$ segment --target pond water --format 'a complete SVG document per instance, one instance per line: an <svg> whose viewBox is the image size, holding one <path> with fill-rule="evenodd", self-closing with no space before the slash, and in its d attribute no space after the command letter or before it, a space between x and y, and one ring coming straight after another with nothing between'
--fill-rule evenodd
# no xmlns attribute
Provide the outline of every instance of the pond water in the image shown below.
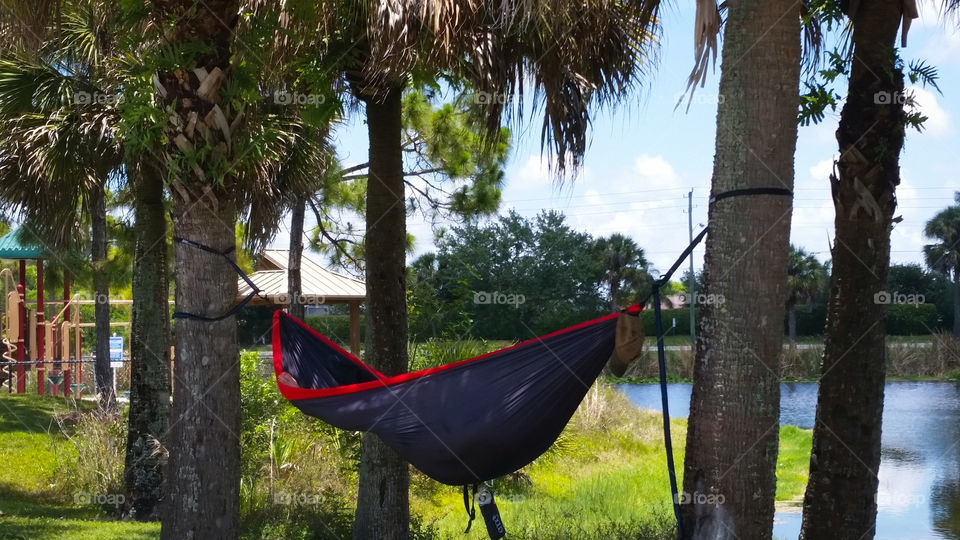
<svg viewBox="0 0 960 540"><path fill-rule="evenodd" d="M945 382L887 382L885 389L882 442L882 457L879 475L877 539L941 539L960 540L960 384ZM813 428L817 395L817 383L782 383L781 388L781 424ZM642 408L661 410L659 386L655 384L627 384L618 386L633 403ZM686 417L689 413L691 383L675 383L667 386L671 416ZM797 513L777 512L774 528L774 538L797 539L802 517Z"/></svg>

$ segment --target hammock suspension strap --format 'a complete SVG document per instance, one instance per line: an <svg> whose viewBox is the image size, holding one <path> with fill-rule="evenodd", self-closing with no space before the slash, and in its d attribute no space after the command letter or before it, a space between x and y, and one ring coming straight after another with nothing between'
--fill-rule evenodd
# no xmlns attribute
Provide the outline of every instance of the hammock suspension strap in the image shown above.
<svg viewBox="0 0 960 540"><path fill-rule="evenodd" d="M793 193L790 189L779 187L758 187L754 188L747 188L730 190L722 192L712 196L709 201L710 205L724 199L738 196L761 195L775 195L792 197Z"/></svg>
<svg viewBox="0 0 960 540"><path fill-rule="evenodd" d="M475 502L477 490L477 486L475 483L472 487L472 497L470 493L470 486L466 485L463 486L463 496L465 509L468 517L468 523L464 533L465 534L469 533L472 523L475 518Z"/></svg>
<svg viewBox="0 0 960 540"><path fill-rule="evenodd" d="M208 322L217 322L232 316L261 292L248 275L228 256L235 251L235 247L231 247L225 250L221 251L206 245L187 239L175 236L172 241L191 247L217 255L221 256L247 284L251 288L251 292L242 300L233 307L221 315L209 317L201 315L177 311L172 314L173 319L183 319Z"/></svg>

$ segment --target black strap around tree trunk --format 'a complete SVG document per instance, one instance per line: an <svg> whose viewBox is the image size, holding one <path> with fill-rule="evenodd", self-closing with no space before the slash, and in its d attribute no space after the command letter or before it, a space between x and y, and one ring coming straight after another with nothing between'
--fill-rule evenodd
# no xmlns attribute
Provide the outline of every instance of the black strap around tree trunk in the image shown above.
<svg viewBox="0 0 960 540"><path fill-rule="evenodd" d="M171 315L175 319L184 319L208 322L217 322L232 316L243 307L252 300L254 296L258 295L261 291L248 276L229 256L229 255L235 251L235 246L222 251L216 249L194 241L174 236L172 241L220 256L224 259L251 288L251 292L241 301L228 311L218 316L210 317L184 312L176 311Z"/></svg>
<svg viewBox="0 0 960 540"><path fill-rule="evenodd" d="M758 187L754 188L747 188L730 190L722 192L712 196L709 201L710 205L724 199L740 196L761 195L771 195L788 196L792 197L793 193L791 190L784 187Z"/></svg>

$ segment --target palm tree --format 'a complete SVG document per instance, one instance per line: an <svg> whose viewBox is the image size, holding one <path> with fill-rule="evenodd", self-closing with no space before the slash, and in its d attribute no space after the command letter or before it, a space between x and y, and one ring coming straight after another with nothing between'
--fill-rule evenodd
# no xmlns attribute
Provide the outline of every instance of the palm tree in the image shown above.
<svg viewBox="0 0 960 540"><path fill-rule="evenodd" d="M3 187L6 203L16 206L42 237L54 247L63 248L74 242L73 228L80 221L78 200L89 217L92 231L90 245L93 287L96 304L95 378L101 405L105 410L116 410L109 361L109 279L103 268L107 261L107 241L105 200L107 180L119 158L118 147L98 122L109 117L109 112L100 107L82 108L73 101L77 91L95 92L104 75L97 56L100 51L82 41L92 37L91 27L101 21L92 6L78 1L64 13L62 30L40 46L37 42L50 33L40 16L27 28L13 26L14 34L29 37L6 45L8 58L1 63L2 113L5 118L3 133L5 156L3 168L6 179ZM48 182L53 191L36 191L36 185ZM24 177L38 181L34 186L23 182Z"/></svg>
<svg viewBox="0 0 960 540"><path fill-rule="evenodd" d="M927 222L924 231L925 237L939 241L924 246L924 255L927 266L932 270L952 278L953 284L953 333L955 338L960 339L960 191L954 195L956 204L941 211Z"/></svg>
<svg viewBox="0 0 960 540"><path fill-rule="evenodd" d="M358 16L337 24L348 43L362 43L343 70L354 93L366 108L370 152L366 212L367 354L367 363L390 375L407 369L407 325L405 265L406 224L402 138L402 98L405 81L418 69L454 71L484 99L478 99L489 137L496 141L507 97L518 97L523 84L532 84L534 99L544 103L543 142L555 156L558 172L578 167L585 149L590 106L618 99L646 69L655 18L642 3L607 1L584 4L578 1L549 2L501 3L495 12L491 6L470 6L425 2L372 6L365 23ZM354 538L405 538L408 533L408 465L374 436L364 435Z"/></svg>
<svg viewBox="0 0 960 540"><path fill-rule="evenodd" d="M136 219L134 230L136 253L133 269L133 297L131 347L131 389L125 469L126 498L130 513L138 519L156 519L164 460L162 448L167 427L170 391L166 219L162 178L158 178L148 152L131 146L118 128L121 120L117 95L130 79L130 66L116 54L113 44L138 30L139 21L103 2L79 0L61 3L58 20L46 24L47 45L36 55L15 54L0 66L0 101L6 120L3 124L3 152L7 158L0 166L4 199L18 205L31 222L37 223L55 243L74 236L75 224L84 212L93 216L94 231L92 244L97 318L97 385L102 388L112 388L107 356L109 329L107 274L102 268L106 253L106 225L103 190L108 175L124 183L131 190ZM36 105L27 112L13 106L24 102ZM91 202L78 207L77 199Z"/></svg>
<svg viewBox="0 0 960 540"><path fill-rule="evenodd" d="M643 287L648 286L651 280L648 271L649 264L645 258L643 250L630 238L618 233L614 233L608 238L601 238L597 240L596 247L603 273L602 282L607 285L609 289L611 310L617 311L624 305L624 295L622 289L625 285L628 292L636 293Z"/></svg>
<svg viewBox="0 0 960 540"><path fill-rule="evenodd" d="M277 109L260 98L262 87L275 88L274 79L262 77L271 54L258 54L278 43L274 35L268 35L266 44L243 31L240 0L197 3L192 0L153 0L152 4L152 38L163 44L144 63L154 71L151 77L156 105L144 108L151 112L148 134L162 149L162 174L171 194L174 236L208 247L215 253L179 241L174 249L174 266L177 312L190 315L175 319L175 376L177 390L174 395L162 531L162 538L237 537L239 526L239 376L235 317L225 316L236 302L237 276L229 262L235 259L237 217L245 216L248 249L255 254L271 238L293 194L310 193L315 179L301 174L283 174L284 156L310 134L301 130L296 111ZM256 16L259 0L244 5L244 13Z"/></svg>
<svg viewBox="0 0 960 540"><path fill-rule="evenodd" d="M683 481L685 493L724 496L724 505L693 502L682 506L683 538L770 538L772 533L778 443L780 355L783 334L778 321L784 321L790 220L792 197L756 195L719 199L710 205L704 270L705 294L723 300L701 305ZM727 3L719 93L725 98L719 103L712 195L748 188L793 188L800 59L800 4L787 0L745 0ZM699 2L698 20L702 25L700 61L690 84L696 83L706 67L710 41L721 22L715 1Z"/></svg>
<svg viewBox="0 0 960 540"><path fill-rule="evenodd" d="M836 211L829 302L809 480L805 495L801 538L841 537L872 538L875 532L884 386L885 382L885 304L876 302L874 296L886 287L890 254L890 236L896 204L895 190L900 181L899 158L903 148L906 125L911 121L903 107L904 76L901 61L896 53L898 30L904 21L904 39L909 21L917 16L914 2L885 1L841 3L852 27L852 54L846 99L841 114L837 137L840 156L829 179ZM941 4L946 12L955 12L960 5L953 0L946 0Z"/></svg>
<svg viewBox="0 0 960 540"><path fill-rule="evenodd" d="M811 302L815 296L824 290L824 285L828 278L826 268L817 260L815 256L807 253L801 248L796 248L791 244L788 261L788 269L787 286L788 294L786 306L788 317L788 338L792 344L796 344L796 307L799 302Z"/></svg>

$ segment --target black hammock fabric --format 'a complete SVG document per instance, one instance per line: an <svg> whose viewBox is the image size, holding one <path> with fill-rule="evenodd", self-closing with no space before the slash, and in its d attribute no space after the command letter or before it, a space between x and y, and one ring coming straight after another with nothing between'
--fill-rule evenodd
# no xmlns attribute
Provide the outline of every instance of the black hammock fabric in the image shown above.
<svg viewBox="0 0 960 540"><path fill-rule="evenodd" d="M278 310L274 315L273 338L274 367L281 393L303 412L342 429L373 432L404 459L435 480L450 485L464 485L482 482L516 471L546 451L562 431L614 350L617 318L625 312L610 315L478 357L430 369L388 377L370 367L300 321ZM296 380L297 386L286 385L278 380L284 371ZM625 311L635 315L641 308L634 306Z"/></svg>

